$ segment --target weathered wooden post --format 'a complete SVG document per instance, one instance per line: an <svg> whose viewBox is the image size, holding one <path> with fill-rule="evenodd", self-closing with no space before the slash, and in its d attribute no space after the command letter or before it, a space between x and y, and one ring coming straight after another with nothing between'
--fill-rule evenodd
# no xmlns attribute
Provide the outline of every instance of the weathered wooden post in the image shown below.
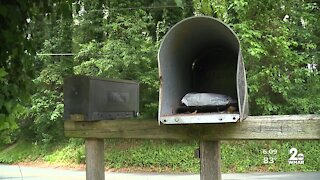
<svg viewBox="0 0 320 180"><path fill-rule="evenodd" d="M105 175L104 156L104 139L92 138L86 138L85 140L86 160L86 180L103 180L105 179Z"/></svg>
<svg viewBox="0 0 320 180"><path fill-rule="evenodd" d="M220 141L200 141L200 164L201 162L200 171L200 180L221 180L221 156Z"/></svg>

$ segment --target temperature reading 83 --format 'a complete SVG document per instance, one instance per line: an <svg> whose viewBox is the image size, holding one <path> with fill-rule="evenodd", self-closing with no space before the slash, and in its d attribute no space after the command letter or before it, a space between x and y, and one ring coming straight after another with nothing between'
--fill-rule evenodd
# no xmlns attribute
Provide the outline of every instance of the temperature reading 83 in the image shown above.
<svg viewBox="0 0 320 180"><path fill-rule="evenodd" d="M271 164L275 163L276 158L272 157L264 157L263 163L266 164Z"/></svg>
<svg viewBox="0 0 320 180"><path fill-rule="evenodd" d="M277 151L276 149L263 149L262 152L264 156L263 161L264 164L271 164L275 163Z"/></svg>

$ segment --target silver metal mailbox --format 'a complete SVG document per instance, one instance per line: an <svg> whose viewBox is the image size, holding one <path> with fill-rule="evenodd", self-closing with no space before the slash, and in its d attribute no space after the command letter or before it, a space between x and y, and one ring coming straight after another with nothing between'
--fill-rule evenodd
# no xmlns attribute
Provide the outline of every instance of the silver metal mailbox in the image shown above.
<svg viewBox="0 0 320 180"><path fill-rule="evenodd" d="M195 16L183 20L179 22L170 29L165 36L159 49L158 56L160 83L159 112L158 118L159 123L168 124L212 123L236 122L245 119L248 115L248 103L247 86L245 73L245 69L242 57L240 43L238 38L231 28L221 21L211 17L203 16ZM235 100L233 105L235 110L229 111L230 104L223 107L212 107L208 106L202 107L186 107L182 105L181 100L186 94L191 92L196 93L214 93L223 94L231 97Z"/></svg>
<svg viewBox="0 0 320 180"><path fill-rule="evenodd" d="M104 79L85 76L75 75L77 76L70 76L64 80L64 117L66 120L69 119L71 114L79 114L84 115L84 119L89 121L100 120L120 119L125 118L136 117L139 110L139 85L137 82L122 80L118 80Z"/></svg>

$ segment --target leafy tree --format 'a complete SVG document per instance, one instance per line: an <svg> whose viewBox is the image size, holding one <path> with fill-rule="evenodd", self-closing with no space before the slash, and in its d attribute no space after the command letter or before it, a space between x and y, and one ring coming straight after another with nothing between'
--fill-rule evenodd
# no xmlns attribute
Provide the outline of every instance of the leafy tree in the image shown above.
<svg viewBox="0 0 320 180"><path fill-rule="evenodd" d="M103 27L104 17L107 10L106 8L107 6L107 1L99 0L79 0L75 2L74 7L74 19L75 25L73 26L74 28L74 36L73 36L75 44L80 44L87 43L93 40L98 41L96 42L101 42L104 40L105 34Z"/></svg>
<svg viewBox="0 0 320 180"><path fill-rule="evenodd" d="M79 44L80 49L75 57L75 61L78 65L74 67L76 74L82 74L94 76L122 79L128 79L140 82L141 96L141 111L143 116L151 116L155 117L157 113L158 99L158 89L159 85L158 81L157 58L157 54L158 46L162 37L169 28L184 17L190 14L190 9L185 12L186 2L183 1L180 8L168 9L166 8L172 8L168 5L175 5L175 3L163 1L129 2L127 1L108 1L108 5L103 9L96 10L100 12L104 10L103 19L103 27L100 27L101 23L96 27L87 27L90 28L103 29L106 36L104 42L98 39L94 39L88 42ZM77 28L81 31L87 22L97 17L89 11L85 11L80 15L87 18L82 18ZM89 9L85 3L84 4L84 9ZM165 7L159 9L160 5ZM92 32L91 30L86 32Z"/></svg>
<svg viewBox="0 0 320 180"><path fill-rule="evenodd" d="M287 1L281 0L276 3L270 0L262 1L235 0L231 1L223 0L184 0L166 1L154 0L139 1L111 0L107 1L99 0L78 0L73 2L66 0L42 1L5 1L0 4L0 22L1 26L0 41L7 45L0 49L0 66L0 127L1 141L10 142L10 135L18 133L13 129L18 127L14 120L18 118L21 130L38 141L49 142L62 138L62 131L63 96L62 92L63 78L72 74L79 74L120 79L127 79L139 81L141 89L141 110L143 117L156 116L158 107L158 85L157 52L161 41L166 32L176 23L184 18L194 15L209 15L220 19L229 24L236 32L240 39L246 66L250 101L250 110L253 115L269 114L319 113L320 109L319 98L320 82L318 69L306 69L307 64L319 64L320 50L320 22L319 3L311 1L291 0ZM75 56L35 56L35 51L39 54L56 53L71 53ZM31 99L27 100L31 92Z"/></svg>
<svg viewBox="0 0 320 180"><path fill-rule="evenodd" d="M21 117L25 119L25 123L33 134L33 139L49 142L61 139L63 135L63 122L62 118L63 112L63 78L73 73L73 58L70 56L49 56L44 54L68 53L72 53L72 30L70 25L72 24L72 15L71 6L68 2L62 1L60 3L53 7L51 11L44 20L48 24L44 24L47 31L34 32L35 39L40 38L44 33L47 38L43 41L41 49L38 53L39 54L35 59L37 66L36 77L33 81L36 88L31 98L31 107L26 106L25 114ZM39 24L35 22L32 27L36 28Z"/></svg>
<svg viewBox="0 0 320 180"><path fill-rule="evenodd" d="M153 103L156 101L157 83L155 83L157 78L156 67L156 49L154 42L151 37L148 29L151 25L151 21L152 17L143 10L136 10L129 13L125 13L122 11L116 11L110 10L105 16L103 27L106 37L103 43L97 39L92 40L84 44L80 44L80 50L75 57L75 61L80 65L74 67L76 74L82 74L94 76L122 79L136 80L140 82L142 95L141 94L143 105L147 102ZM125 5L124 3L110 1L110 7L114 7L115 4L119 8ZM90 21L90 19L85 19L85 21ZM138 3L132 3L133 6Z"/></svg>
<svg viewBox="0 0 320 180"><path fill-rule="evenodd" d="M320 98L313 94L314 98L310 98L308 92L310 88L320 90L320 85L309 83L311 81L320 81L316 71L312 76L310 72L306 67L307 64L314 63L316 47L314 39L314 30L316 27L312 24L320 24L313 18L320 14L311 14L310 4L302 1L290 0L292 1L280 1L276 4L271 2L260 2L250 3L243 1L236 1L233 5L239 18L240 23L233 26L239 33L243 47L248 73L248 78L251 108L253 114L281 114L304 113L319 113L320 108L317 102ZM301 34L300 32L305 28L301 18L311 23L307 25L310 29Z"/></svg>
<svg viewBox="0 0 320 180"><path fill-rule="evenodd" d="M41 74L42 68L47 66L49 60L38 60L35 55L36 49L41 48L44 40L50 36L49 29L54 26L52 23L58 18L66 17L68 13L65 8L69 6L69 1L22 1L18 0L16 1L5 1L1 2L0 7L1 33L0 37L2 42L6 44L1 50L0 84L0 129L1 137L0 141L7 143L11 143L13 136L11 135L17 133L16 129L18 128L16 119L22 119L18 125L23 125L28 124L28 119L35 117L29 111L29 103L34 104L34 98L30 98L30 94L34 94L38 90L44 88L31 79ZM64 41L71 38L63 37ZM42 79L48 80L49 75ZM55 32L63 31L62 28ZM50 27L45 24L52 24ZM39 27L47 27L42 29ZM55 17L50 15L55 14ZM56 45L61 47L61 44ZM23 107L26 107L24 112ZM52 61L49 63L56 63Z"/></svg>
<svg viewBox="0 0 320 180"><path fill-rule="evenodd" d="M203 14L212 15L230 24L237 33L241 43L246 66L249 91L250 110L253 115L264 114L285 114L308 113L319 113L320 107L318 102L320 97L315 92L320 92L319 79L319 74L317 70L311 72L306 68L307 64L319 64L319 47L317 46L319 42L319 4L305 1L294 0L273 2L274 1L260 1L250 2L246 0L224 1L218 1L206 0L204 1L195 1L196 14Z"/></svg>
<svg viewBox="0 0 320 180"><path fill-rule="evenodd" d="M31 16L31 10L28 5L29 1L14 0L10 1L2 1L0 5L0 41L2 44L0 51L0 59L1 57L0 66L0 130L12 128L17 128L13 113L18 110L19 105L27 101L31 86L31 79L33 75L33 64L31 58L34 53L29 36L26 31L28 24L28 20Z"/></svg>

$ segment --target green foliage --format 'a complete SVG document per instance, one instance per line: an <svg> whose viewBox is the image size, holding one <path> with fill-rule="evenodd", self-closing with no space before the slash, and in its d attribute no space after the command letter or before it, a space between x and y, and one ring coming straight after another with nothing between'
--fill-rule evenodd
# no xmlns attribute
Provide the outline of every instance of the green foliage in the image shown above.
<svg viewBox="0 0 320 180"><path fill-rule="evenodd" d="M106 8L107 6L107 1L99 0L78 0L74 5L75 12L74 15L75 24L74 25L74 32L73 30L74 35L73 38L76 43L74 45L76 50L78 47L78 43L80 44L87 43L93 40L95 40L98 42L102 42L104 39L104 33L103 22L105 21L104 17L107 10Z"/></svg>
<svg viewBox="0 0 320 180"><path fill-rule="evenodd" d="M45 155L43 158L44 161L52 163L56 163L75 164L84 164L85 162L85 154L84 141L80 139L70 139L66 145L58 147L56 150Z"/></svg>
<svg viewBox="0 0 320 180"><path fill-rule="evenodd" d="M224 0L194 0L195 12L196 15L206 15L215 17L222 20L226 22L229 22L230 20L229 12L227 11L231 8L229 6L228 1Z"/></svg>
<svg viewBox="0 0 320 180"><path fill-rule="evenodd" d="M75 36L74 40L76 45L77 52L74 59L76 64L74 67L75 74L80 74L118 79L125 79L138 81L140 84L140 95L141 113L143 117L155 117L157 114L158 86L159 88L157 62L157 52L160 41L165 33L172 25L181 20L184 15L182 9L171 11L165 8L161 10L151 11L147 9L135 9L131 11L116 10L118 9L132 7L157 6L161 5L157 1L143 2L109 1L107 6L115 9L109 10L105 7L100 6L97 10L99 13L97 14L90 10L94 7L86 1L82 1L82 5L85 10L79 12L74 18L80 22L74 26ZM96 38L94 34L103 31L104 35L103 38ZM91 18L96 27L88 27L86 23L91 22ZM84 33L87 38L83 39L76 37ZM98 15L100 17L100 21L96 23L94 22ZM181 1L180 5L185 6L187 2ZM95 30L87 30L91 28ZM99 12L105 12L102 14Z"/></svg>
<svg viewBox="0 0 320 180"><path fill-rule="evenodd" d="M155 111L154 109L149 109L152 103L157 101L158 84L157 77L157 62L155 58L156 56L157 48L149 34L148 26L151 26L151 17L147 15L144 11L136 11L129 16L116 16L107 24L104 26L109 35L104 42L99 43L94 40L86 44L81 44L79 53L74 59L80 64L74 67L75 74L83 74L93 76L106 77L110 78L135 80L140 83L142 108L142 112Z"/></svg>
<svg viewBox="0 0 320 180"><path fill-rule="evenodd" d="M320 169L319 165L320 163L320 159L315 156L319 156L319 151L318 149L319 145L319 141L302 141L304 142L298 141L279 141L279 143L273 143L271 147L278 149L276 167L274 167L276 170L281 172L286 171L319 171ZM288 163L280 163L282 162L286 162L288 159L289 154L288 156L289 150L293 147L297 148L299 153L303 153L305 158L305 164L301 166L302 165L291 165Z"/></svg>
<svg viewBox="0 0 320 180"><path fill-rule="evenodd" d="M207 0L205 1L195 1L196 14L212 15L230 24L239 36L246 66L249 92L250 109L251 115L278 114L308 114L319 113L320 108L319 103L319 97L316 92L320 92L319 79L319 73L316 69L312 70L306 68L307 64L319 64L319 18L320 16L318 3L296 0L284 1L260 1L250 2L246 0L224 1L217 1Z"/></svg>
<svg viewBox="0 0 320 180"><path fill-rule="evenodd" d="M234 25L234 29L238 32L244 53L244 57L246 62L250 98L252 114L276 114L319 113L319 107L316 102L319 100L315 94L311 94L307 91L313 89L319 92L320 86L309 82L319 81L318 72L311 73L306 67L307 64L318 63L313 61L316 57L315 52L317 51L313 37L315 36L314 32L315 26L312 24L318 24L320 23L306 15L311 13L307 2L291 0L293 1L281 1L276 4L272 3L265 3L257 2L258 9L251 3L244 3L234 4L234 6L241 5L241 12L236 12L239 16L240 23ZM299 33L303 28L302 19L311 23L307 25L310 30L303 35ZM289 15L289 20L284 19ZM253 22L252 18L256 19Z"/></svg>
<svg viewBox="0 0 320 180"><path fill-rule="evenodd" d="M0 142L11 143L19 136L14 133L18 132L17 127L17 119L21 120L18 125L29 124L26 122L35 116L28 111L30 100L30 94L34 93L35 89L39 90L43 88L33 84L32 78L40 72L43 67L48 65L35 59L35 48L42 47L42 43L47 36L41 36L47 33L47 29L39 29L39 27L46 27L44 21L50 24L60 18L66 19L68 14L66 9L70 6L69 1L27 1L16 0L12 1L7 1L0 4L0 20L1 24L0 39L1 43L6 44L1 48L0 55L1 59L0 64L0 130L1 135ZM55 29L56 36L60 36L64 41L68 41L67 36L61 37L61 33L64 29L60 27ZM55 45L65 48L65 43L59 44L59 42ZM21 105L26 107L23 111ZM48 73L46 79L51 76ZM55 23L52 27L57 27ZM69 14L71 18L71 10Z"/></svg>
<svg viewBox="0 0 320 180"><path fill-rule="evenodd" d="M307 64L319 64L320 50L320 15L318 2L295 0L281 0L276 3L270 0L260 1L236 0L232 1L222 0L187 0L163 1L155 0L139 1L113 0L109 1L95 0L80 0L73 3L67 0L41 1L16 1L0 3L0 22L1 26L0 41L5 45L0 51L0 144L10 144L18 140L20 136L46 145L63 139L63 79L68 75L79 74L120 79L136 80L140 83L141 111L142 117L156 117L158 107L158 87L157 51L163 37L174 24L186 17L193 15L208 15L218 18L227 23L235 30L239 37L246 66L250 101L250 110L252 115L269 114L291 114L320 113L320 81L318 69L306 69ZM158 143L156 154L139 155L151 145L147 143L136 150L140 153L131 152L135 159L125 166L137 166L142 159L142 166L148 167L162 165L172 168L180 167L184 171L195 171L194 161L179 162L175 159L166 159L169 163L152 160L157 156L164 156L168 143ZM79 162L84 162L84 151L71 145L64 151L76 151L76 153L67 155ZM73 53L75 56L35 56L35 51L39 54L56 53ZM243 160L241 167L261 166L249 160ZM57 157L65 158L60 153L47 157L49 161L55 161ZM233 155L233 149L226 144L224 149ZM114 167L123 166L115 163L109 165ZM116 158L121 161L121 153ZM182 150L175 150L172 155ZM252 152L256 150L252 144ZM243 153L243 157L250 155ZM183 157L190 157L185 153ZM235 171L244 171L243 168Z"/></svg>
<svg viewBox="0 0 320 180"><path fill-rule="evenodd" d="M44 56L40 55L35 57L36 73L36 77L33 81L35 89L31 98L31 106L26 106L21 116L18 117L24 126L30 132L22 131L24 135L36 142L43 143L47 145L55 141L59 141L64 138L62 128L63 130L63 122L62 118L63 112L63 96L62 89L64 77L72 73L73 64L73 60L71 57L57 56ZM72 21L71 10L70 8L68 12L65 8L69 7L65 2L61 2L56 6L52 7L50 13L38 22L32 22L31 27L33 37L37 42L38 49L38 54L57 53L64 52L71 53L72 49L72 40L70 37L72 34L72 30L69 25ZM44 29L37 29L38 25L42 25Z"/></svg>
<svg viewBox="0 0 320 180"><path fill-rule="evenodd" d="M318 158L314 158L319 154L315 149L319 143L315 141L284 141L280 140L278 141L238 141L226 142L222 143L222 160L223 162L222 171L227 173L238 172L258 172L262 171L277 172L304 171L320 171L318 166L319 162ZM292 147L296 148L305 155L306 161L308 160L305 165L291 165L287 162L290 157L289 151ZM264 157L269 157L276 158L274 163L268 164L264 163ZM268 156L263 154L263 150L269 151L270 150L276 150L277 154Z"/></svg>
<svg viewBox="0 0 320 180"><path fill-rule="evenodd" d="M290 172L301 171L305 172L320 171L319 166L320 162L318 149L319 141L288 141L280 140L278 141L222 141L221 147L222 169L222 173L259 172ZM199 159L194 157L194 150L198 147L198 143L193 141L189 142L180 141L152 140L116 139L105 139L105 164L107 168L112 168L119 169L123 168L128 169L142 169L160 172L166 171L177 172L186 172L199 173L200 167ZM84 139L71 139L68 141L45 148L34 143L26 142L20 142L1 151L0 152L0 163L14 163L23 161L28 162L36 161L35 160L69 165L85 163ZM305 165L291 165L287 162L290 157L289 150L293 147L297 148L299 152L304 154L305 160ZM263 158L266 157L276 157L274 164L265 164ZM264 150L276 150L276 154L269 156L263 153Z"/></svg>
<svg viewBox="0 0 320 180"><path fill-rule="evenodd" d="M10 115L16 109L18 105L27 102L31 86L31 78L33 75L33 66L31 58L34 53L30 40L26 31L28 24L26 20L31 16L31 12L28 8L28 3L32 4L31 2L18 0L8 1L0 3L0 22L1 26L0 35L0 41L2 45L0 52L0 125L0 129L6 129L15 128L15 118Z"/></svg>
<svg viewBox="0 0 320 180"><path fill-rule="evenodd" d="M0 152L0 163L10 164L20 162L28 162L37 160L40 156L41 154L45 154L45 150L41 147L35 144L33 144L29 141L20 141L13 145L12 145L5 149L1 151Z"/></svg>
<svg viewBox="0 0 320 180"><path fill-rule="evenodd" d="M132 140L107 140L106 147L106 158L106 165L111 168L137 167L154 168L158 171L162 171L168 169L175 171L190 172L195 172L199 170L200 166L199 160L195 159L193 155L193 152L196 147L197 146L195 142L178 142L155 140L146 140L142 141Z"/></svg>
<svg viewBox="0 0 320 180"><path fill-rule="evenodd" d="M8 121L6 122L0 121L0 145L3 144L11 144L19 139L20 130L19 125L14 122L16 121ZM14 109L12 109L12 111L8 117L10 119L15 119L15 117L19 116L23 110L23 108L20 104L16 105Z"/></svg>

